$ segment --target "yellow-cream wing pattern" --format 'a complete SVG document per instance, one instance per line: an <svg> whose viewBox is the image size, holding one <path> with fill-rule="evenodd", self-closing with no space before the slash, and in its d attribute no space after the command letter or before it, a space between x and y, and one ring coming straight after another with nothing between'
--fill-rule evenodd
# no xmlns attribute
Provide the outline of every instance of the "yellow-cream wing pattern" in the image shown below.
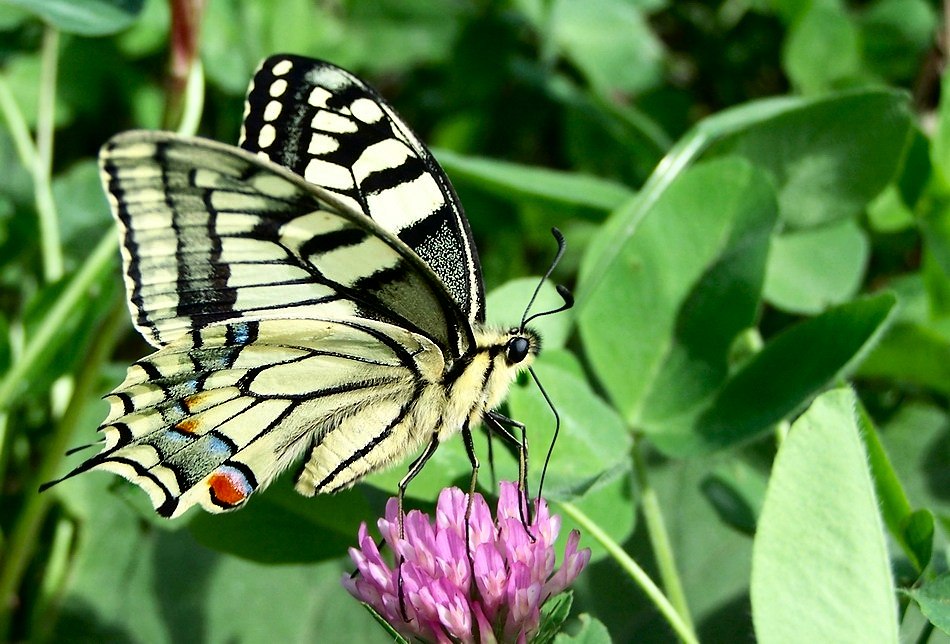
<svg viewBox="0 0 950 644"><path fill-rule="evenodd" d="M467 352L473 342L471 326L438 278L409 247L370 218L336 201L333 195L272 162L238 148L199 138L185 138L163 132L132 131L116 136L105 145L100 155L103 182L120 229L126 285L134 324L148 341L158 348L208 324L243 319L340 317L356 316L389 322L430 337L445 353L448 361Z"/></svg>
<svg viewBox="0 0 950 644"><path fill-rule="evenodd" d="M197 503L213 513L240 507L253 491L263 486L309 451L309 464L297 488L303 493L331 492L348 487L360 478L415 451L433 429L419 424L417 402L440 380L444 367L441 351L428 338L389 324L355 318L333 320L289 319L216 323L184 336L131 366L124 382L106 397L112 409L100 429L105 433L105 449L69 475L96 468L113 471L145 489L160 516L175 517Z"/></svg>

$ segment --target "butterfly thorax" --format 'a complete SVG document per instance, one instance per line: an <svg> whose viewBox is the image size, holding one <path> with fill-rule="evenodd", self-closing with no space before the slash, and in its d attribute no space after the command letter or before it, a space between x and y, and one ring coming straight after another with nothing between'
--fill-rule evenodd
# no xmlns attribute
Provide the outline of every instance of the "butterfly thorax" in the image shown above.
<svg viewBox="0 0 950 644"><path fill-rule="evenodd" d="M540 336L531 329L512 328L507 330L488 327L475 330L476 349L457 363L445 374L444 384L448 399L446 420L439 434L442 440L458 431L466 424L473 427L480 422L484 413L495 408L503 401L511 384L517 375L531 366L541 347Z"/></svg>

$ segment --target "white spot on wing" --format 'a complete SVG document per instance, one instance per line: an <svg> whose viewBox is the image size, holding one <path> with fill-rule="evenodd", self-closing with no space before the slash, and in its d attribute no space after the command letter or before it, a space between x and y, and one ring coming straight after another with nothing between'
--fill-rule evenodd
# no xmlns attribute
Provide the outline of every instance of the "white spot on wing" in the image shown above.
<svg viewBox="0 0 950 644"><path fill-rule="evenodd" d="M315 69L308 73L308 80L315 85L323 86L332 91L338 91L352 84L351 79L339 70L328 67L323 67Z"/></svg>
<svg viewBox="0 0 950 644"><path fill-rule="evenodd" d="M402 165L409 156L409 151L403 143L396 139L387 139L369 146L363 151L353 165L354 174L361 181L375 171L390 169Z"/></svg>
<svg viewBox="0 0 950 644"><path fill-rule="evenodd" d="M261 147L268 147L276 140L276 130L271 124L265 124L261 129L258 135L258 145Z"/></svg>
<svg viewBox="0 0 950 644"><path fill-rule="evenodd" d="M258 191L266 195L278 198L288 198L297 194L299 190L295 185L284 179L278 176L263 173L255 176L250 180L251 185Z"/></svg>
<svg viewBox="0 0 950 644"><path fill-rule="evenodd" d="M253 264L231 263L227 283L229 287L242 287L251 285L270 284L281 282L298 281L308 280L311 276L308 272L301 268L286 264Z"/></svg>
<svg viewBox="0 0 950 644"><path fill-rule="evenodd" d="M281 60L275 64L272 68L272 73L276 76L281 76L287 74L292 68L292 62L289 60Z"/></svg>
<svg viewBox="0 0 950 644"><path fill-rule="evenodd" d="M286 260L287 254L280 247L270 242L246 238L236 238L226 237L221 239L222 251L222 256L226 257L231 261L239 262L266 261L275 261Z"/></svg>
<svg viewBox="0 0 950 644"><path fill-rule="evenodd" d="M327 107L327 99L332 98L332 94L323 87L314 87L308 98L308 102L311 106L323 108Z"/></svg>
<svg viewBox="0 0 950 644"><path fill-rule="evenodd" d="M354 187L353 178L349 170L342 166L315 158L310 160L305 171L304 176L306 180L317 185L324 186L329 188L346 189Z"/></svg>
<svg viewBox="0 0 950 644"><path fill-rule="evenodd" d="M359 98L350 105L350 110L353 115L360 120L366 123L374 123L378 121L383 117L383 113L377 103L367 98Z"/></svg>
<svg viewBox="0 0 950 644"><path fill-rule="evenodd" d="M288 84L286 80L282 79L277 79L270 85L269 92L270 96L274 97L278 97L282 95L286 90Z"/></svg>
<svg viewBox="0 0 950 644"><path fill-rule="evenodd" d="M296 218L284 224L279 231L281 244L296 251L305 242L315 236L343 229L348 223L340 216L324 211L315 211L315 212Z"/></svg>
<svg viewBox="0 0 950 644"><path fill-rule="evenodd" d="M353 284L362 277L366 277L382 270L396 266L401 260L400 256L381 239L373 236L369 236L357 245L343 247L324 253L316 258L315 264L325 277L340 284L348 286Z"/></svg>
<svg viewBox="0 0 950 644"><path fill-rule="evenodd" d="M339 148L339 140L334 137L325 134L317 133L313 133L308 148L308 153L316 155L323 155L334 151Z"/></svg>
<svg viewBox="0 0 950 644"><path fill-rule="evenodd" d="M424 174L412 181L399 184L394 187L376 194L370 194L366 196L367 205L373 217L385 228L394 232L398 232L431 214L444 202L443 194L430 174Z"/></svg>
<svg viewBox="0 0 950 644"><path fill-rule="evenodd" d="M311 126L314 130L338 133L351 133L358 131L358 126L351 120L338 114L324 110L319 110L312 120Z"/></svg>
<svg viewBox="0 0 950 644"><path fill-rule="evenodd" d="M276 119L280 114L282 107L281 103L275 100L271 100L265 108L263 116L265 121L272 121Z"/></svg>

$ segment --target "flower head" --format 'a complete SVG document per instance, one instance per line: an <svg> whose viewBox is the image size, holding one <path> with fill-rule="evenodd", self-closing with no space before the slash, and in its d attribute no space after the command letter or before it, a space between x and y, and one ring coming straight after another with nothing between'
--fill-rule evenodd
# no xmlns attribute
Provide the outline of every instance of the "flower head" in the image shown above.
<svg viewBox="0 0 950 644"><path fill-rule="evenodd" d="M378 527L398 563L392 565L384 559L364 523L359 530L359 548L349 549L359 575L344 577L343 584L352 595L370 605L398 631L409 638L417 637L430 642L527 642L538 631L543 603L569 586L589 561L590 550L578 550L579 533L571 531L562 564L555 572L554 543L560 528L560 517L551 515L543 499L537 502L529 536L525 530L519 505L524 500L515 483L502 482L495 519L482 495L475 493L468 518L468 496L457 488L445 488L439 496L434 524L425 513L413 510L403 518L404 535L400 539L397 501L390 498L384 517L378 520ZM403 612L399 594L400 556L401 564Z"/></svg>

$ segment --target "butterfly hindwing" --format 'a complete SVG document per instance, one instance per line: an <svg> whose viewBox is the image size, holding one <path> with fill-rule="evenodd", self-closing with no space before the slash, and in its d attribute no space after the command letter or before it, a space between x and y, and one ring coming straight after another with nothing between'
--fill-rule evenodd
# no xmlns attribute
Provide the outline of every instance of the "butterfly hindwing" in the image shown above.
<svg viewBox="0 0 950 644"><path fill-rule="evenodd" d="M114 471L144 488L162 516L177 516L196 503L215 513L232 509L311 449L311 464L298 487L305 495L345 488L364 475L409 453L428 435L415 431L414 404L424 389L440 378L444 366L441 351L428 339L388 324L352 318L331 321L290 319L215 324L185 336L131 366L125 381L108 396L112 410L100 429L105 433L105 449L70 475L95 468Z"/></svg>
<svg viewBox="0 0 950 644"><path fill-rule="evenodd" d="M380 95L351 73L325 62L291 55L276 55L265 60L257 71L248 94L240 146L274 161L337 196L344 203L368 215L411 247L439 278L471 324L484 321L484 292L478 258L469 226L449 180L426 147Z"/></svg>
<svg viewBox="0 0 950 644"><path fill-rule="evenodd" d="M158 348L206 325L241 319L363 317L395 323L433 338L450 361L471 346L471 327L434 273L404 244L368 218L282 168L235 147L195 138L182 138L168 133L135 131L116 136L103 149L100 156L104 184L120 226L127 289L134 322L145 338Z"/></svg>

